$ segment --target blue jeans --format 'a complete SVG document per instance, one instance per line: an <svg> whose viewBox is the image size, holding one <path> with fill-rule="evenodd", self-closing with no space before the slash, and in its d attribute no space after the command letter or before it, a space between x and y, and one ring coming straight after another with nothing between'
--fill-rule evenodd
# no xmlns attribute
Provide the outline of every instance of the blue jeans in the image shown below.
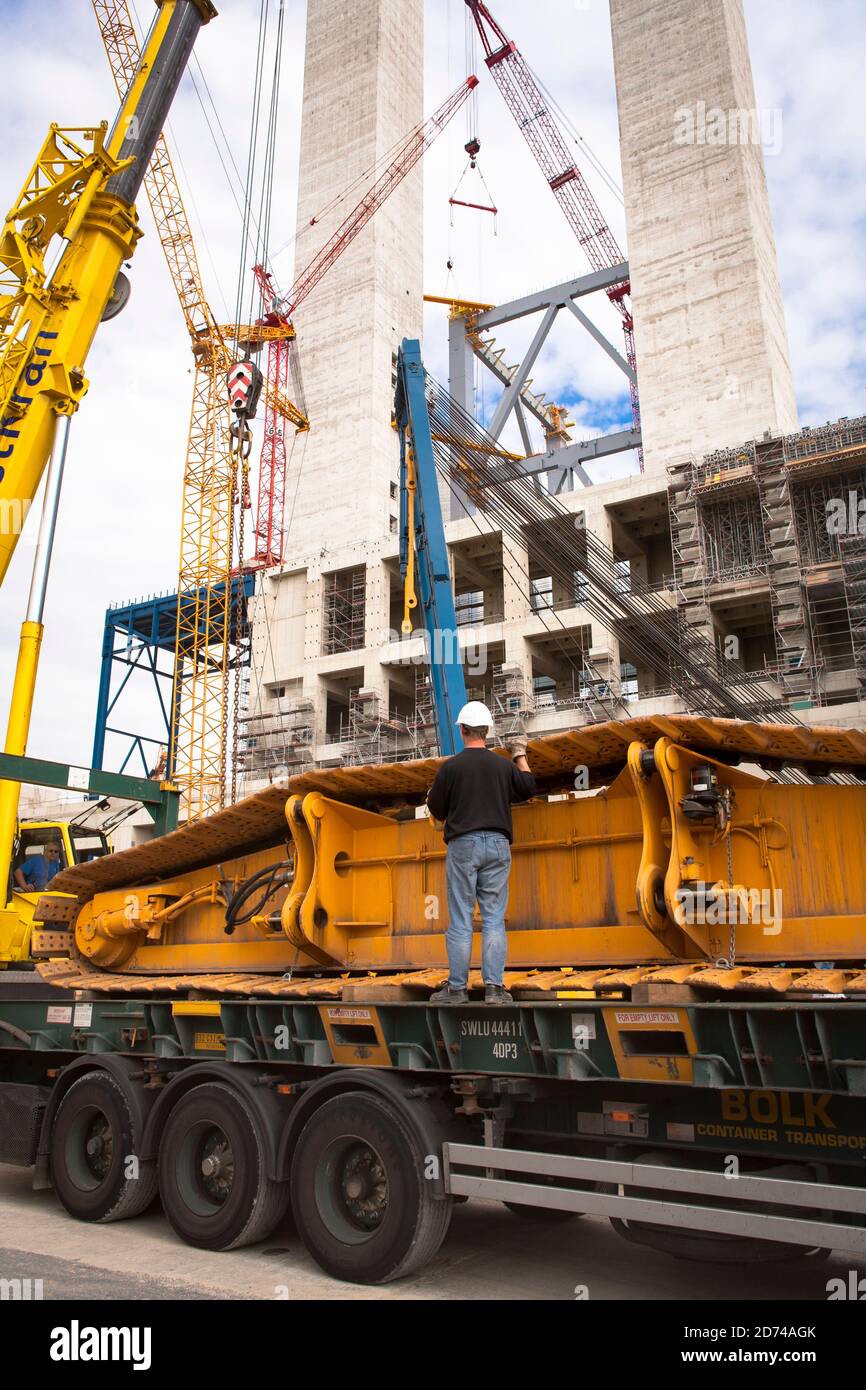
<svg viewBox="0 0 866 1390"><path fill-rule="evenodd" d="M508 882L511 864L511 848L507 837L497 832L479 832L461 836L448 843L446 859L446 876L449 922L446 934L450 987L464 990L467 984L472 950L472 917L477 897L482 920L482 974L485 985L502 985L507 952L507 939L504 920L508 897Z"/></svg>

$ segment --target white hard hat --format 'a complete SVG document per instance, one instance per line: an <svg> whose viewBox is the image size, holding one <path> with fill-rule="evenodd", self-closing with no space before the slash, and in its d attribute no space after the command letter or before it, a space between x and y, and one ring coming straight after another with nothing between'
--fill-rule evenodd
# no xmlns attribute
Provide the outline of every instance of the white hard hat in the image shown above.
<svg viewBox="0 0 866 1390"><path fill-rule="evenodd" d="M456 722L457 726L464 726L470 728L477 728L486 727L491 730L494 722L492 716L486 705L479 701L469 701L459 712Z"/></svg>

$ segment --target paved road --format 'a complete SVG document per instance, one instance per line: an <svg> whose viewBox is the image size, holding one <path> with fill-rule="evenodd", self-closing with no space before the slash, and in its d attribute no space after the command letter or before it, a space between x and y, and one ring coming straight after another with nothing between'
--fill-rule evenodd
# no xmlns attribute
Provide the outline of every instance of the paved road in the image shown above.
<svg viewBox="0 0 866 1390"><path fill-rule="evenodd" d="M212 1299L449 1300L573 1300L576 1286L586 1285L589 1299L664 1300L825 1300L827 1279L846 1276L851 1268L866 1277L866 1264L837 1254L828 1263L738 1267L733 1271L678 1261L625 1243L602 1218L585 1218L562 1225L547 1226L517 1218L498 1204L476 1201L457 1207L445 1245L431 1266L414 1277L383 1288L346 1285L330 1280L311 1260L288 1222L259 1247L218 1255L185 1246L177 1240L158 1208L132 1221L106 1226L80 1224L68 1218L52 1192L32 1192L29 1172L0 1165L0 1278L42 1278L44 1299Z"/></svg>

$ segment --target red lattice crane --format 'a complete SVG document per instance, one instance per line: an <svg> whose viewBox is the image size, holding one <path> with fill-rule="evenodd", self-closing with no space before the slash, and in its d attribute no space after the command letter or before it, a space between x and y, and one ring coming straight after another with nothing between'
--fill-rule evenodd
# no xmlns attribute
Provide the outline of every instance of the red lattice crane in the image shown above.
<svg viewBox="0 0 866 1390"><path fill-rule="evenodd" d="M513 41L507 36L482 0L466 0L483 43L486 63L505 101L586 255L592 270L604 270L626 260L580 170L573 159L571 151L528 64ZM630 293L630 283L625 280L606 289L607 296L622 317L626 358L631 370L636 373L636 356L632 315L626 301ZM640 431L640 406L636 381L630 381L630 392L634 428ZM643 455L639 450L640 466L643 472Z"/></svg>
<svg viewBox="0 0 866 1390"><path fill-rule="evenodd" d="M287 320L267 307L274 302L275 293L270 274L260 266L255 266L255 274L263 300L263 316L259 323L270 329L281 330L287 335L270 339L267 343L265 377L268 392L264 420L264 433L260 463L253 568L262 569L281 563L284 557L285 521L285 496L288 460L283 420L272 404L274 392L287 393L291 346L294 334Z"/></svg>
<svg viewBox="0 0 866 1390"><path fill-rule="evenodd" d="M284 557L284 507L287 460L283 421L272 402L287 390L290 346L292 339L291 316L419 161L479 82L473 74L455 90L429 119L415 127L405 138L391 162L299 276L287 294L278 299L269 272L260 264L253 269L263 301L262 327L286 330L286 336L268 340L265 376L267 396L259 486L254 567L260 568L279 563Z"/></svg>

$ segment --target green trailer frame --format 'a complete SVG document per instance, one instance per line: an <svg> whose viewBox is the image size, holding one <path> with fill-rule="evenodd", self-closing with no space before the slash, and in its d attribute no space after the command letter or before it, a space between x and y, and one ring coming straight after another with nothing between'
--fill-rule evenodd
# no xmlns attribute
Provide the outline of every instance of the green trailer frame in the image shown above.
<svg viewBox="0 0 866 1390"><path fill-rule="evenodd" d="M456 1197L487 1196L521 1209L604 1214L630 1239L710 1259L720 1240L749 1252L837 1247L866 1255L866 1025L866 1002L815 1000L726 1001L653 1005L582 998L528 1001L495 1010L475 1003L452 1008L406 1001L200 997L134 993L118 997L53 989L32 981L0 988L0 1160L34 1165L37 1187L53 1181L59 1115L84 1082L120 1087L136 1116L134 1147L146 1171L156 1172L172 1120L219 1087L243 1101L262 1140L266 1175L277 1191L293 1189L296 1157L309 1133L334 1106L377 1106L414 1136L413 1164L430 1167L426 1194L439 1212ZM357 1280L395 1277L373 1260L369 1268L333 1262L301 1220L301 1230L315 1257L332 1273ZM318 1201L314 1177L301 1206ZM197 1239L168 1212L183 1239Z"/></svg>

